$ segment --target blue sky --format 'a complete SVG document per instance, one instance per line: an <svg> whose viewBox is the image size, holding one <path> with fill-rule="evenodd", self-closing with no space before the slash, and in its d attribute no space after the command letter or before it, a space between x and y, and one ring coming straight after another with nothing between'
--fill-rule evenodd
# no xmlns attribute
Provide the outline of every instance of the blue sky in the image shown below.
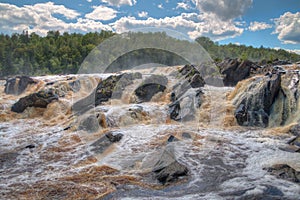
<svg viewBox="0 0 300 200"><path fill-rule="evenodd" d="M110 30L119 33L125 32L136 28L153 27L173 29L184 34L193 39L199 36L206 36L222 44L232 43L250 45L257 47L262 46L273 48L281 48L295 51L300 53L300 0L177 0L154 0L152 1L146 0L54 0L50 1L46 0L1 0L0 7L0 32L7 34L16 33L20 33L24 30L44 35L50 30L54 30L84 33L105 30Z"/></svg>

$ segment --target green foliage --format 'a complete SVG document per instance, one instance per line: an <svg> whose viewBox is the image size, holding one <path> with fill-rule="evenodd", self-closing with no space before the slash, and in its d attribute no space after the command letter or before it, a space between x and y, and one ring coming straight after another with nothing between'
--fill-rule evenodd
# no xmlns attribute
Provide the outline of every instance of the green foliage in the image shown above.
<svg viewBox="0 0 300 200"><path fill-rule="evenodd" d="M100 32L90 33L84 35L76 33L71 34L67 33L60 34L60 31L49 31L45 37L42 37L34 33L28 34L28 32L24 32L21 34L16 34L8 35L0 34L0 77L6 76L26 74L27 75L61 74L70 73L76 73L80 65L88 54L98 45L104 40L114 35L114 33L105 31Z"/></svg>
<svg viewBox="0 0 300 200"><path fill-rule="evenodd" d="M200 37L195 40L210 54L210 56L217 62L224 59L225 58L239 58L243 60L259 61L264 60L271 62L275 60L275 59L284 60L295 62L300 61L300 55L286 51L281 49L277 50L276 49L266 48L262 46L259 47L261 48L255 48L251 46L239 45L232 44L222 45L215 43L208 38L206 37Z"/></svg>

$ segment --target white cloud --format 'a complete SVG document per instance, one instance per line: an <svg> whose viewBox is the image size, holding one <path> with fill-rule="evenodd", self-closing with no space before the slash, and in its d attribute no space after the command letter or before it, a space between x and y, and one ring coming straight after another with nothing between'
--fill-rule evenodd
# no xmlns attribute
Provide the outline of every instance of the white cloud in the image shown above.
<svg viewBox="0 0 300 200"><path fill-rule="evenodd" d="M233 21L229 21L225 22L219 19L213 14L209 14L205 13L200 15L196 13L182 13L181 15L172 17L168 17L159 19L151 18L151 17L145 20L139 20L133 17L123 17L112 24L114 29L118 32L125 32L133 29L147 27L167 28L175 30L187 34L190 38L194 39L200 36L206 36L210 37L215 40L219 40L236 36L242 34L243 30L244 29L236 27Z"/></svg>
<svg viewBox="0 0 300 200"><path fill-rule="evenodd" d="M274 19L275 25L275 29L274 34L278 34L278 39L284 43L297 44L299 44L300 42L300 12L295 13L295 14L288 12L286 12L278 18Z"/></svg>
<svg viewBox="0 0 300 200"><path fill-rule="evenodd" d="M92 2L92 0L87 0L87 2Z"/></svg>
<svg viewBox="0 0 300 200"><path fill-rule="evenodd" d="M136 4L137 1L135 0L101 0L102 2L107 3L110 5L115 6L121 7L119 6L123 5L128 5L132 6Z"/></svg>
<svg viewBox="0 0 300 200"><path fill-rule="evenodd" d="M96 22L92 20L88 19L77 18L80 14L75 11L60 5L56 5L51 2L46 3L41 3L29 6L18 7L14 5L8 4L0 3L0 30L8 33L17 32L21 32L25 29L29 29L29 32L35 32L41 35L46 35L49 30L58 30L61 32L69 31L70 32L83 32L105 30L113 30L109 25L105 25L100 22ZM69 19L73 19L74 22L68 23L64 21L53 16L53 14L60 14Z"/></svg>
<svg viewBox="0 0 300 200"><path fill-rule="evenodd" d="M138 15L140 18L144 18L148 17L148 12L142 11L143 12L139 12Z"/></svg>
<svg viewBox="0 0 300 200"><path fill-rule="evenodd" d="M189 10L190 8L190 6L186 3L182 2L178 2L180 3L177 3L176 9L180 9L180 8L185 10Z"/></svg>
<svg viewBox="0 0 300 200"><path fill-rule="evenodd" d="M86 18L96 20L109 20L114 19L117 15L117 11L111 8L107 7L101 5L101 6L96 6L92 12L85 15Z"/></svg>
<svg viewBox="0 0 300 200"><path fill-rule="evenodd" d="M159 9L163 9L164 8L162 4L160 4L157 6Z"/></svg>
<svg viewBox="0 0 300 200"><path fill-rule="evenodd" d="M232 19L234 19L243 15L248 8L252 5L253 0L192 0L193 3L199 8L200 12L208 13L212 13L219 17L221 19L225 21Z"/></svg>
<svg viewBox="0 0 300 200"><path fill-rule="evenodd" d="M271 24L268 24L264 22L260 22L254 21L255 22L251 22L249 27L248 28L249 30L254 32L256 31L268 29L273 27L272 26Z"/></svg>

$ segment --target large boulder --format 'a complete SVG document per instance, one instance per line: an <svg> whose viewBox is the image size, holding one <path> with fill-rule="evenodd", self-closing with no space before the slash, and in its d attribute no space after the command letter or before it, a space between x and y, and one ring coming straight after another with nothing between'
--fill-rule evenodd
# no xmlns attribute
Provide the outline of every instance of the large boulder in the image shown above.
<svg viewBox="0 0 300 200"><path fill-rule="evenodd" d="M227 59L218 64L218 66L220 69L221 74L225 76L224 77L223 81L225 86L234 86L240 81L245 79L249 77L250 75L251 68L255 68L256 66L255 64L250 61L246 60L241 62L237 59Z"/></svg>
<svg viewBox="0 0 300 200"><path fill-rule="evenodd" d="M166 88L167 82L168 84L168 80L165 76L157 75L151 75L151 76L144 80L142 84L135 90L135 94L138 98L140 103L141 102L147 102L151 100L154 95L160 92L164 92Z"/></svg>
<svg viewBox="0 0 300 200"><path fill-rule="evenodd" d="M46 108L48 104L55 100L58 100L58 96L57 95L53 93L54 92L50 90L48 91L39 91L38 93L34 93L27 96L19 99L19 101L14 104L11 109L11 111L19 113L21 113L28 107L35 107Z"/></svg>
<svg viewBox="0 0 300 200"><path fill-rule="evenodd" d="M171 98L172 103L170 104L169 105L169 110L170 118L176 121L187 121L195 119L196 110L201 106L203 99L202 101L203 95L204 94L201 89L202 88L197 89L191 88L183 94L179 99L176 98L174 93L172 93Z"/></svg>
<svg viewBox="0 0 300 200"><path fill-rule="evenodd" d="M233 102L236 107L235 116L239 125L244 126L250 126L267 127L269 123L269 118L272 106L281 88L281 76L277 74L270 74L263 77L257 77L253 79L250 83L246 82L247 85L244 90L240 92L242 94L238 95L238 98Z"/></svg>
<svg viewBox="0 0 300 200"><path fill-rule="evenodd" d="M152 173L154 173L154 177L161 183L164 184L169 183L175 181L180 177L187 176L189 171L187 167L179 162L177 160L174 154L174 149L172 145L168 145L164 151L161 154L159 159L154 166L152 170Z"/></svg>
<svg viewBox="0 0 300 200"><path fill-rule="evenodd" d="M133 80L142 78L142 75L139 73L129 73L131 74L123 73L125 74L118 75L114 75L110 76L104 80L100 81L96 88L91 94L75 103L72 107L73 108L71 109L77 113L81 113L85 112L90 109L103 103L103 102L107 102L110 98L118 99L122 97L122 93L125 88L133 83Z"/></svg>
<svg viewBox="0 0 300 200"><path fill-rule="evenodd" d="M31 78L27 76L17 76L19 77L12 78L7 80L5 86L5 93L8 94L19 95L24 92L28 85L37 83L36 82L36 81Z"/></svg>

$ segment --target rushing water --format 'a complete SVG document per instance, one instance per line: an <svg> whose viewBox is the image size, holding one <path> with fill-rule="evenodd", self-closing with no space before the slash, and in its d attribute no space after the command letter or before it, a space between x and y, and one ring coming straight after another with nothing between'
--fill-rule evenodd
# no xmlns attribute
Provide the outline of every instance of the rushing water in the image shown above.
<svg viewBox="0 0 300 200"><path fill-rule="evenodd" d="M19 97L1 94L1 102L3 106L1 111L0 136L0 199L152 199L292 199L299 199L300 193L300 188L299 184L276 178L262 168L283 163L288 164L296 170L300 170L300 154L283 151L280 147L285 147L291 136L276 129L256 129L242 128L231 122L232 118L231 105L227 98L228 94L234 88L218 88L210 86L204 87L205 99L194 121L186 122L179 122L171 121L168 117L168 107L166 97L162 96L155 101L139 104L132 104L119 102L101 106L94 111L101 110L107 118L114 122L114 128L101 128L95 133L88 133L82 130L65 128L74 120L74 116L66 110L61 109L63 104L67 106L82 95L87 95L88 92L82 91L73 95L68 94L57 103L45 109L28 109L25 113L17 115L9 111L10 107ZM159 158L160 153L166 148L173 148L177 160L189 169L188 177L181 179L173 184L163 186L151 176L151 170ZM116 130L123 134L123 138L110 146L101 154L92 151L91 144L101 137L107 130ZM85 89L95 87L97 80L106 77L98 76L91 77L87 75L73 78L81 80L82 85ZM39 81L66 81L65 77L39 77ZM144 115L132 117L131 110L139 109L143 111ZM180 140L170 143L166 142L171 134ZM32 86L23 96L35 90L40 86ZM60 110L53 113L53 110Z"/></svg>

